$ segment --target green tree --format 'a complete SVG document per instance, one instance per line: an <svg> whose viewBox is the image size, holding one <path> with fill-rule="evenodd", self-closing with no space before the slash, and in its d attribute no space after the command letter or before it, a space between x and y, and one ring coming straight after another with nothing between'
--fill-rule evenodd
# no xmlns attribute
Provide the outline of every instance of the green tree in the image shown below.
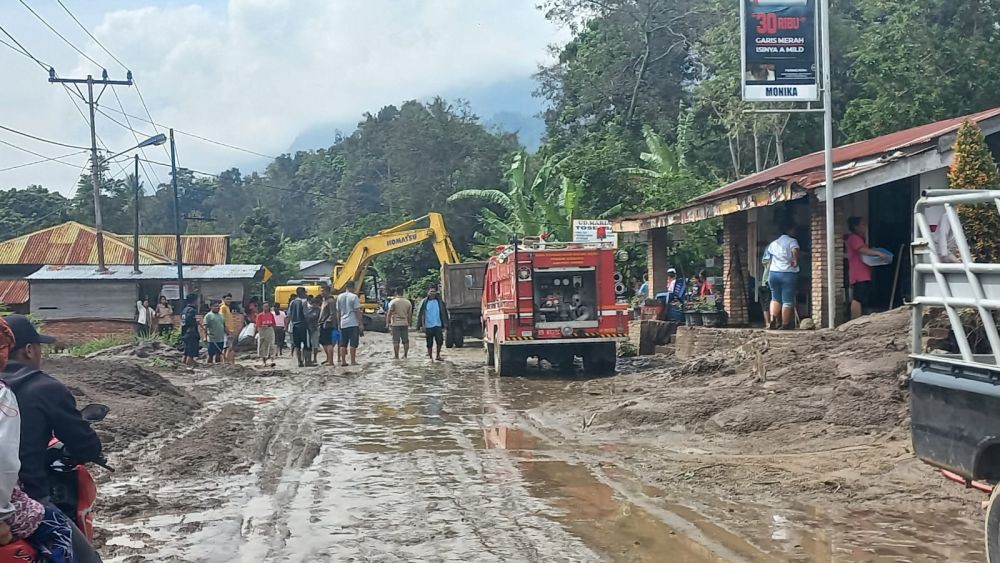
<svg viewBox="0 0 1000 563"><path fill-rule="evenodd" d="M24 189L12 189L4 191L0 190L0 209L4 209L0 216L0 240L5 240L26 234L58 224L66 220L69 201L59 193L50 191L38 185L31 185Z"/></svg>
<svg viewBox="0 0 1000 563"><path fill-rule="evenodd" d="M273 274L273 283L280 284L293 277L297 271L297 264L291 264L282 259L282 250L285 243L278 226L267 210L259 206L253 209L252 214L245 219L240 226L244 236L233 241L232 246L233 261L237 263L264 264Z"/></svg>
<svg viewBox="0 0 1000 563"><path fill-rule="evenodd" d="M949 187L953 189L1000 189L1000 173L982 131L976 123L967 120L958 130L954 147L954 157L948 173ZM974 259L979 262L990 263L1000 262L1000 239L997 235L1000 231L1000 216L995 205L991 202L977 205L964 205L959 207L958 212Z"/></svg>
<svg viewBox="0 0 1000 563"><path fill-rule="evenodd" d="M858 0L857 23L859 39L850 55L851 79L857 83L859 92L849 101L842 125L849 141L865 139L897 130L1000 105L1000 65L996 64L996 46L1000 41L1000 3L993 1L956 2L948 0Z"/></svg>

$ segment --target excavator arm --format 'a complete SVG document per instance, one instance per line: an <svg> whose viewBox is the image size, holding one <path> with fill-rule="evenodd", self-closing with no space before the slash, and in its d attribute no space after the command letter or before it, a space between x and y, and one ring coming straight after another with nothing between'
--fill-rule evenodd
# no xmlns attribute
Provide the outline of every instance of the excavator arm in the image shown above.
<svg viewBox="0 0 1000 563"><path fill-rule="evenodd" d="M410 220L363 239L356 244L348 258L342 263L335 266L332 278L332 290L337 293L344 291L348 281L354 281L356 287L360 289L370 261L376 256L431 240L437 257L441 264L451 264L461 262L445 227L441 213L430 212L426 216ZM415 228L425 218L429 224L427 228Z"/></svg>

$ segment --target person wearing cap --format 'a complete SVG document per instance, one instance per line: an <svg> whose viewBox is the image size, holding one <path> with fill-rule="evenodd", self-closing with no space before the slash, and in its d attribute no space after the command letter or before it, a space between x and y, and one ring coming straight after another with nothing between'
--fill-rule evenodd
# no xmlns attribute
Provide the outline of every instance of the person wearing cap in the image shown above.
<svg viewBox="0 0 1000 563"><path fill-rule="evenodd" d="M5 319L13 334L15 343L10 352L8 364L0 374L0 378L17 396L21 421L19 454L21 465L19 476L24 492L30 497L49 507L53 506L49 500L50 490L47 474L47 452L49 441L53 436L59 439L78 462L103 462L102 445L97 435L78 410L75 398L64 384L41 369L42 345L54 343L56 339L38 332L27 317L20 315L9 315ZM101 562L100 557L77 527L73 524L72 535L73 551L76 561L82 563Z"/></svg>

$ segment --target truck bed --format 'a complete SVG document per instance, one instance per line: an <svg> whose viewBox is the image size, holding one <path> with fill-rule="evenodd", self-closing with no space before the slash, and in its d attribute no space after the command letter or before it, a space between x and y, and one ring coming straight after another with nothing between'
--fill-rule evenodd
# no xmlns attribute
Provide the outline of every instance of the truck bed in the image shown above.
<svg viewBox="0 0 1000 563"><path fill-rule="evenodd" d="M983 365L968 364L948 357L936 358L920 356L914 358L914 367L911 374L910 390L912 443L915 455L927 463L949 470L968 479L981 480L1000 480L1000 373Z"/></svg>

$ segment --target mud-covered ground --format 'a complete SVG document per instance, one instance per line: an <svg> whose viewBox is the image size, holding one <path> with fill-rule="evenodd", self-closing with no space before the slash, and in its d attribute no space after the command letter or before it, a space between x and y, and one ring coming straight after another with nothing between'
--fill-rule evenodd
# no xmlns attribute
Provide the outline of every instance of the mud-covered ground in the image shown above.
<svg viewBox="0 0 1000 563"><path fill-rule="evenodd" d="M445 362L429 362L416 351L408 361L394 361L386 335L366 336L359 354L360 367L296 369L286 355L273 370L242 365L189 370L176 367L171 350L122 348L87 360L52 358L47 364L82 400L108 403L113 413L97 427L106 440L115 475L100 474L101 498L95 510L102 553L109 562L265 561L815 561L982 560L978 496L944 480L909 454L905 394L896 379L905 371L905 329L890 315L832 332L763 335L734 351L719 351L684 365L664 356L622 361L622 374L609 378L562 377L532 368L525 378L498 378L485 369L480 348L447 351Z"/></svg>
<svg viewBox="0 0 1000 563"><path fill-rule="evenodd" d="M790 559L983 561L980 501L986 496L944 479L938 472L914 458L910 449L908 397L906 385L909 314L902 309L849 322L835 331L799 332L757 332L732 349L717 350L685 362L664 356L620 361L621 374L614 378L583 382L577 386L579 400L555 400L530 411L534 418L574 442L615 451L616 465L668 495L687 499L688 506L713 519L726 521L728 528L762 545L776 541L798 544L786 554Z"/></svg>

